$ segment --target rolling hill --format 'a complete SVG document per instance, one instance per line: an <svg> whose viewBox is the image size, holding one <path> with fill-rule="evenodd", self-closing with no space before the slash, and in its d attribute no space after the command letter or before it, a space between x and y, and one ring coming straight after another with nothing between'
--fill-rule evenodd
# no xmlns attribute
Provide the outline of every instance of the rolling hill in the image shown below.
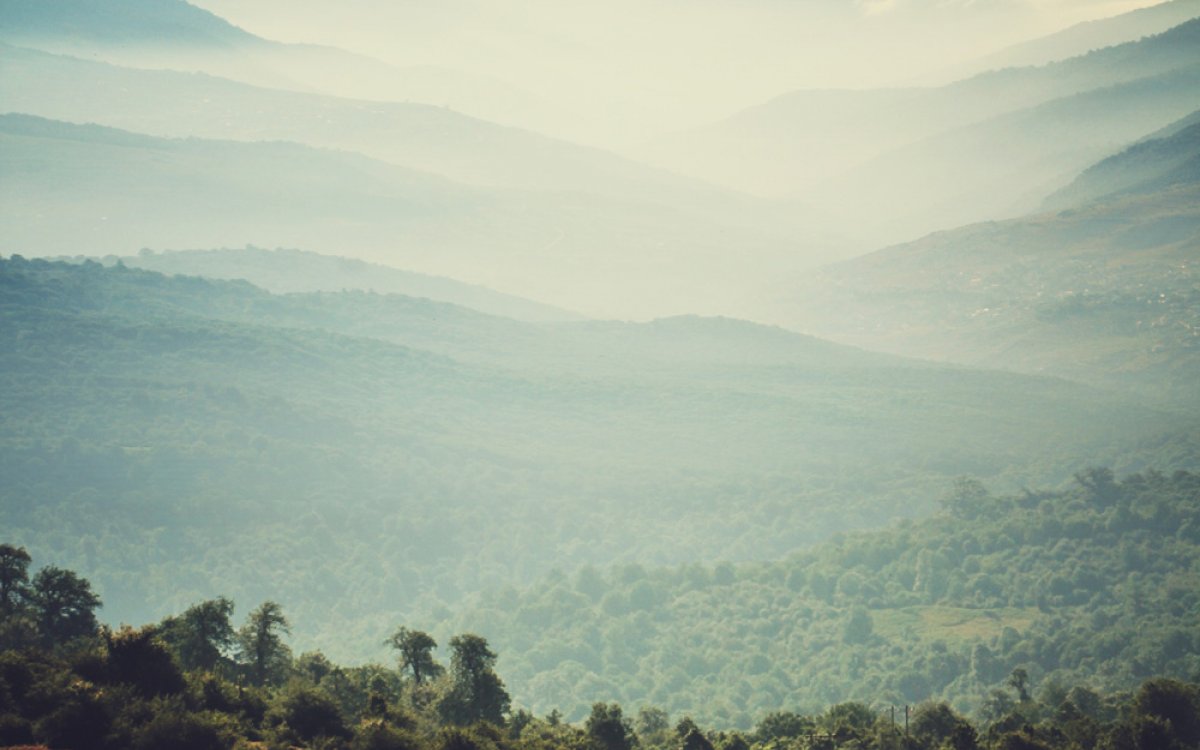
<svg viewBox="0 0 1200 750"><path fill-rule="evenodd" d="M1187 21L1200 16L1200 3L1195 0L1169 0L1151 6L1140 8L1108 18L1080 23L1055 33L1017 44L981 58L960 69L955 79L990 70L1041 65L1085 54L1090 51L1138 40L1143 37L1158 34Z"/></svg>
<svg viewBox="0 0 1200 750"><path fill-rule="evenodd" d="M555 322L581 319L579 314L450 279L412 272L350 258L322 255L307 251L248 247L239 249L187 250L158 253L152 251L104 260L171 275L199 276L217 279L244 280L275 294L306 292L359 290L427 299L449 303L492 315L530 322Z"/></svg>
<svg viewBox="0 0 1200 750"><path fill-rule="evenodd" d="M757 194L798 197L883 243L969 221L1009 215L1018 204L1042 199L1085 166L1121 148L1140 135L1168 124L1197 106L1196 68L1200 63L1200 20L1187 22L1158 35L1043 66L996 70L940 87L865 91L801 91L787 94L707 128L671 135L636 152L648 161Z"/></svg>
<svg viewBox="0 0 1200 750"><path fill-rule="evenodd" d="M844 341L909 355L1026 371L1054 373L1082 381L1132 389L1168 400L1178 408L1195 409L1200 371L1197 290L1193 267L1200 238L1200 176L1196 169L1196 130L1194 115L1084 171L1069 187L1050 198L1057 210L1000 222L989 222L938 233L830 267L803 280L799 288L777 291L792 301L788 319L796 326Z"/></svg>
<svg viewBox="0 0 1200 750"><path fill-rule="evenodd" d="M381 634L406 617L432 616L470 592L531 580L555 567L634 561L647 565L711 559L771 559L837 531L922 513L951 477L968 472L1005 486L1059 481L1089 462L1111 463L1122 470L1196 465L1196 447L1175 438L1190 421L1063 381L913 363L736 321L682 318L650 323L520 323L426 300L361 293L271 295L244 282L220 282L89 263L78 265L11 258L0 267L2 523L10 540L62 565L86 565L114 620L149 620L204 597L226 594L242 602L274 598L320 630L296 632L301 647L319 646L335 657L374 657Z"/></svg>
<svg viewBox="0 0 1200 750"><path fill-rule="evenodd" d="M1200 183L1200 110L1145 138L1121 152L1099 162L1086 170L1067 186L1048 197L1044 203L1047 208L1067 209L1089 202L1123 195L1152 193L1177 186Z"/></svg>
<svg viewBox="0 0 1200 750"><path fill-rule="evenodd" d="M473 187L354 154L279 142L266 143L156 138L91 125L83 126L19 115L0 116L4 230L0 234L8 251L42 255L71 255L85 245L91 253L124 255L141 248L288 246L368 259L429 274L448 276L591 314L648 317L686 312L724 313L773 268L797 266L792 244L720 210L706 216L696 207L669 207L631 197L611 198L560 191ZM730 243L738 244L741 255L727 253Z"/></svg>
<svg viewBox="0 0 1200 750"><path fill-rule="evenodd" d="M0 14L6 21L0 29L0 40L12 45L133 67L205 73L263 87L391 101L425 103L508 124L529 126L556 122L544 101L499 79L436 66L395 67L368 57L327 46L282 43L256 36L205 10L180 0L126 0L116 4L99 0L59 0L51 4L32 0L4 0L0 5Z"/></svg>

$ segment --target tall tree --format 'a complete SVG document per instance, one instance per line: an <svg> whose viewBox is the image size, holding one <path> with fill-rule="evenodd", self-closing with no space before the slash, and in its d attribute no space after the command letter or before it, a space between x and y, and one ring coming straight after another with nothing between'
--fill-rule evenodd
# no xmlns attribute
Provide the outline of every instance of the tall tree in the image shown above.
<svg viewBox="0 0 1200 750"><path fill-rule="evenodd" d="M212 671L225 653L234 644L235 634L231 621L235 605L229 598L219 597L191 606L181 616L169 618L162 624L162 637L176 652L182 665L189 670Z"/></svg>
<svg viewBox="0 0 1200 750"><path fill-rule="evenodd" d="M414 683L419 686L428 680L438 676L445 670L434 660L432 652L438 645L434 639L423 631L409 629L401 626L385 643L397 651L400 671L411 673Z"/></svg>
<svg viewBox="0 0 1200 750"><path fill-rule="evenodd" d="M621 707L617 703L607 704L600 702L593 704L591 713L585 725L585 730L590 739L602 750L632 750L637 744L637 738L628 720L624 718Z"/></svg>
<svg viewBox="0 0 1200 750"><path fill-rule="evenodd" d="M451 638L450 645L452 652L451 668L453 681L451 692L442 700L439 709L445 721L462 726L468 725L480 720L502 724L511 704L510 698L501 680L494 670L496 654L490 650L486 640L478 635L465 634Z"/></svg>
<svg viewBox="0 0 1200 750"><path fill-rule="evenodd" d="M278 602L266 601L250 614L245 625L240 629L237 636L240 660L249 668L250 678L256 684L262 685L271 681L282 672L290 657L290 649L283 643L281 634L290 634L290 626Z"/></svg>
<svg viewBox="0 0 1200 750"><path fill-rule="evenodd" d="M33 578L30 590L30 599L33 606L35 621L42 639L49 644L61 643L75 637L95 634L98 628L94 611L102 605L100 598L92 591L90 582L71 571L48 565L39 571Z"/></svg>
<svg viewBox="0 0 1200 750"><path fill-rule="evenodd" d="M31 561L30 554L22 547L17 547L7 544L0 544L0 615L6 616L11 614L21 607L28 596L28 567Z"/></svg>
<svg viewBox="0 0 1200 750"><path fill-rule="evenodd" d="M1028 690L1029 678L1027 671L1019 667L1013 670L1006 682L1006 684L1016 690L1018 695L1018 701L1022 703L1030 700L1030 695Z"/></svg>

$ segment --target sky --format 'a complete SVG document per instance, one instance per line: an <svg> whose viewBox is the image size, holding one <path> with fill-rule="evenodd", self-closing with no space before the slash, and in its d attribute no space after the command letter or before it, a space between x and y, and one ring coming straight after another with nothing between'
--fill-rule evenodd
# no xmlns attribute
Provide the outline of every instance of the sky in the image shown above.
<svg viewBox="0 0 1200 750"><path fill-rule="evenodd" d="M401 66L433 66L489 78L597 124L592 140L607 140L609 146L630 145L650 136L715 120L788 91L803 88L861 88L912 84L963 62L1076 23L1152 4L1143 0L614 0L603 2L572 0L345 0L297 3L292 0L193 0L197 4L254 33L282 41L321 43L356 51Z"/></svg>

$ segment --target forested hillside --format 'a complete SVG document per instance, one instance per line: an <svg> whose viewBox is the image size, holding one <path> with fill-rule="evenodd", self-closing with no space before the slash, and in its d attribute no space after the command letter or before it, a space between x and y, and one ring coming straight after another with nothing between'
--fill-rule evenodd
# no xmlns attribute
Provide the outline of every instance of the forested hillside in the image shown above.
<svg viewBox="0 0 1200 750"><path fill-rule="evenodd" d="M1146 472L1117 480L1106 468L1081 471L1069 489L995 496L974 480L961 479L944 497L940 514L922 521L905 521L885 531L845 536L777 563L649 568L635 564L552 575L533 587L484 592L469 612L449 619L437 631L475 628L489 636L504 656L501 663L516 700L541 712L558 706L571 719L582 719L594 701L615 699L628 706L652 705L719 727L750 728L770 706L810 714L847 699L878 707L945 699L959 711L995 721L1014 708L1004 684L1016 669L1028 676L1030 693L1051 696L1077 686L1103 692L1131 689L1158 674L1196 681L1200 669L1200 476Z"/></svg>
<svg viewBox="0 0 1200 750"><path fill-rule="evenodd" d="M376 635L394 650L395 665L340 666L316 650L296 655L287 641L296 621L278 601L265 600L234 625L235 602L223 596L199 601L145 627L99 628L95 614L102 604L86 577L49 564L34 572L26 549L0 543L0 743L39 743L82 750L179 748L201 750L252 746L368 750L633 750L773 750L793 747L928 750L1073 750L1080 747L1187 750L1200 738L1198 672L1200 476L1147 472L1117 480L1105 469L1089 469L1068 490L995 497L971 480L960 481L936 518L837 540L777 564L647 570L635 565L552 576L535 588L484 595L488 608L468 615L500 638L461 632L443 638L400 623ZM540 658L538 684L569 701L565 715L551 699L532 710L521 672Z"/></svg>
<svg viewBox="0 0 1200 750"><path fill-rule="evenodd" d="M921 514L954 476L969 473L1006 487L1060 481L1091 461L1111 462L1118 470L1195 467L1197 447L1186 438L1191 421L1062 381L912 363L737 321L683 318L646 323L523 324L429 301L364 293L272 295L242 282L218 282L87 263L78 265L11 258L2 263L2 520L10 538L58 564L88 569L116 619L145 622L191 600L224 593L240 600L280 599L323 630L296 634L340 657L376 653L375 629L405 613L439 613L469 592L531 581L554 567L626 561L658 565L702 559L772 559L831 533Z"/></svg>
<svg viewBox="0 0 1200 750"><path fill-rule="evenodd" d="M447 278L425 275L350 258L331 256L300 250L269 250L254 247L166 252L147 251L119 258L125 265L172 275L183 275L222 279L242 279L273 293L359 290L429 299L454 304L493 315L533 322L558 322L581 319L579 314ZM106 263L117 262L118 258L105 258Z"/></svg>
<svg viewBox="0 0 1200 750"><path fill-rule="evenodd" d="M789 309L783 315L796 327L858 345L905 354L1029 372L1043 372L1141 393L1181 409L1193 409L1200 394L1200 307L1194 265L1200 234L1200 171L1197 167L1197 128L1195 112L1086 169L1071 184L1048 199L1048 208L1018 219L982 223L940 232L823 269L776 290Z"/></svg>

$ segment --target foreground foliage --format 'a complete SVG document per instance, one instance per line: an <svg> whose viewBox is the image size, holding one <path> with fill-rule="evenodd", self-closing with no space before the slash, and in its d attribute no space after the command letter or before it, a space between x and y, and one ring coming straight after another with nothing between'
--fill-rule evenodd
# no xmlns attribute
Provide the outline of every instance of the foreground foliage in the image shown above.
<svg viewBox="0 0 1200 750"><path fill-rule="evenodd" d="M628 750L635 747L695 750L767 750L852 747L864 750L1186 750L1200 741L1198 602L1200 476L1146 472L1118 480L1105 469L1081 472L1070 490L995 497L971 480L959 481L939 517L837 541L779 564L652 570L628 566L557 577L524 593L501 592L513 614L486 610L498 642L515 642L518 628L536 643L508 655L514 673L547 659L526 685L559 687L559 700L530 710L513 701L498 671L498 655L484 637L465 632L448 639L449 666L439 663L437 635L401 625L383 641L395 653L395 665L339 666L317 651L294 656L286 640L291 624L278 602L263 602L235 629L233 601L217 597L143 628L99 626L95 614L101 603L86 578L50 565L30 576L31 556L22 547L0 544L0 745L40 742L57 749L291 747L334 749ZM637 665L628 676L571 683L565 678L582 667L569 653L595 643L603 666ZM557 618L535 620L530 600L563 603ZM638 684L654 665L660 681L647 697ZM580 710L581 693L594 699Z"/></svg>
<svg viewBox="0 0 1200 750"><path fill-rule="evenodd" d="M595 701L615 699L629 705L655 705L721 726L750 728L766 707L783 706L813 712L840 700L902 705L933 699L949 701L957 710L995 718L1008 706L997 694L1014 669L1023 669L1036 689L1082 684L1104 692L1130 690L1156 674L1197 681L1200 669L1200 476L1185 472L1167 475L1149 471L1118 479L1107 469L1090 469L1061 491L1030 491L998 497L973 480L960 480L944 498L942 514L920 521L902 521L889 530L842 537L778 563L650 568L630 564L549 576L533 587L492 589L434 630L485 630L505 656L503 667L518 700L542 712L558 706L570 720L581 720Z"/></svg>
<svg viewBox="0 0 1200 750"><path fill-rule="evenodd" d="M203 602L159 624L115 630L95 625L94 610L100 605L85 580L69 573L77 612L90 625L76 632L44 627L45 597L27 580L28 555L20 548L0 544L0 582L6 586L2 621L6 649L0 653L0 745L42 743L54 749L216 750L253 747L340 750L532 750L555 748L583 750L631 750L636 747L693 750L773 750L786 747L826 748L1051 750L1057 748L1100 747L1115 750L1184 750L1200 740L1200 687L1169 679L1150 679L1134 694L1101 695L1081 686L1048 688L1035 700L1028 691L1028 673L1018 668L1007 679L1008 692L992 696L1004 706L981 724L970 722L945 703L925 702L899 723L894 709L882 714L862 703L840 703L808 717L788 711L769 712L752 731L707 730L686 716L673 725L664 710L644 707L630 719L618 703L597 702L582 725L565 724L557 710L540 719L524 710L511 711L508 693L493 667L496 657L483 637L467 633L451 640L452 660L449 672L431 659L436 643L427 633L401 628L391 640L398 652L398 670L380 666L340 667L315 651L293 659L279 635L288 625L279 604L267 601L250 614L234 651L229 600Z"/></svg>

